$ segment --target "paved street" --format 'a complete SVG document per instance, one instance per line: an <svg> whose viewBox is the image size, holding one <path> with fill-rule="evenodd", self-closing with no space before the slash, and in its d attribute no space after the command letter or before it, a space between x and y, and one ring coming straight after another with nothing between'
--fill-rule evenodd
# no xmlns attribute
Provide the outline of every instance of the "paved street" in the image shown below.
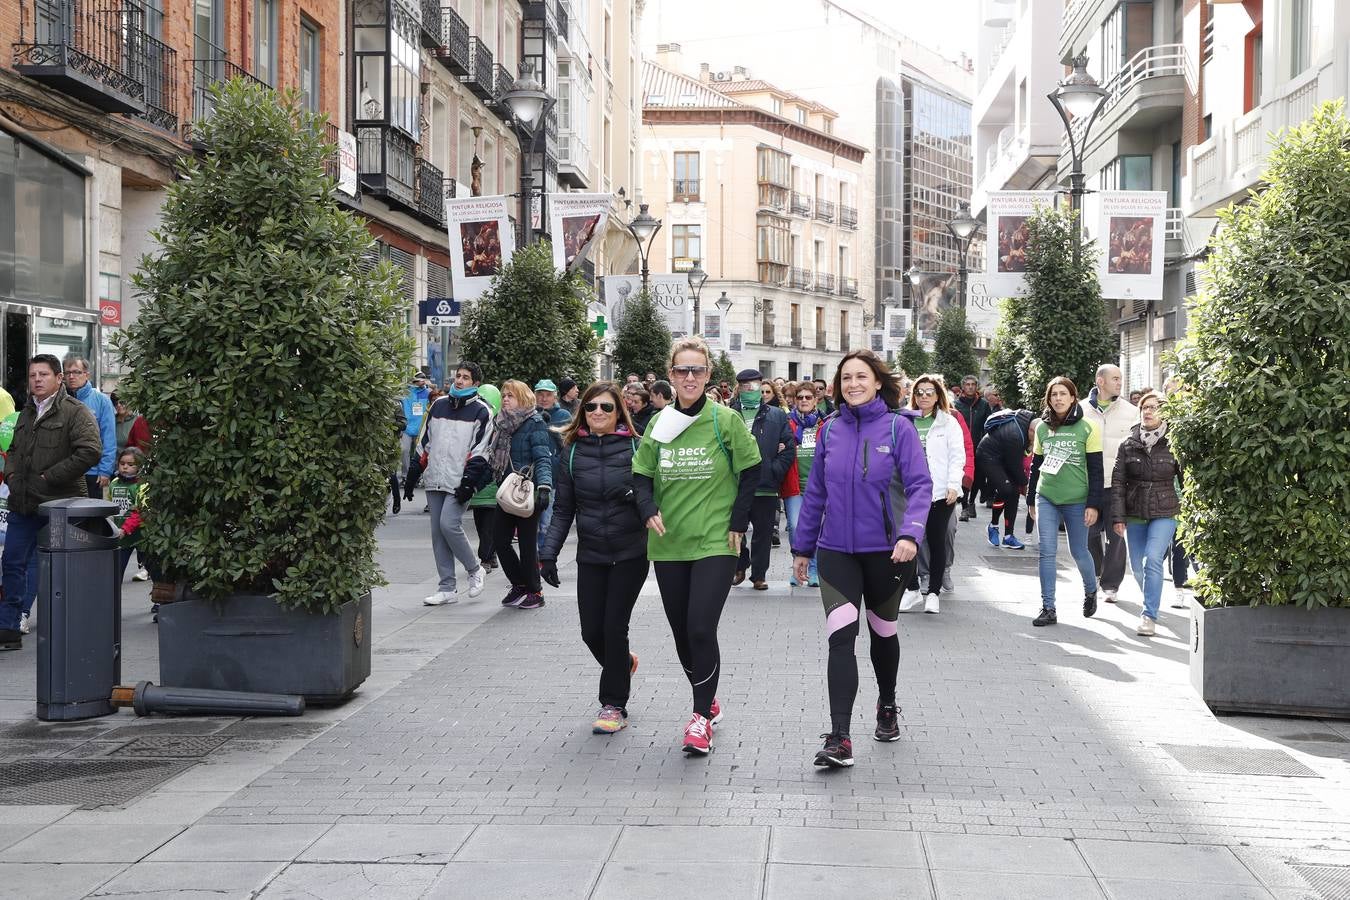
<svg viewBox="0 0 1350 900"><path fill-rule="evenodd" d="M1157 639L1136 638L1139 592L1128 583L1120 604L1083 621L1066 565L1061 565L1061 625L1036 630L1035 552L996 552L982 543L982 522L961 525L955 591L938 616L910 614L901 619L902 741L884 746L869 740L874 690L864 639L858 643L862 688L855 717L855 769L822 773L809 762L827 725L822 620L817 591L787 588L787 551L776 551L769 593L734 588L722 625L724 720L708 759L686 759L677 746L690 701L652 580L635 613L632 645L641 658L628 729L613 737L591 736L597 673L578 636L569 547L563 584L536 613L500 609L501 577L476 601L430 610L419 601L435 587L421 498L381 531L382 562L391 584L375 593L375 673L351 703L286 721L114 717L69 725L40 724L31 716L36 639L0 660L0 896L29 898L125 895L276 897L671 897L701 881L722 897L1210 897L1350 897L1350 722L1211 716L1188 686L1186 612L1164 608ZM125 681L157 676L144 586L127 583ZM118 761L125 773L72 785L42 782L51 763ZM98 806L126 782L127 797Z"/></svg>

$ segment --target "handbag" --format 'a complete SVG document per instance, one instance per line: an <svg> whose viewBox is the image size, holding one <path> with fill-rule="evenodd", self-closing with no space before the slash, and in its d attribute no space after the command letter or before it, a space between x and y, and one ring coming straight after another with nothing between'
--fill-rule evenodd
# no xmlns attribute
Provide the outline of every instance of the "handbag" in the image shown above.
<svg viewBox="0 0 1350 900"><path fill-rule="evenodd" d="M504 511L517 517L528 518L533 514L535 507L535 487L532 479L534 466L529 466L522 472L512 471L502 480L497 490L496 499L498 506Z"/></svg>

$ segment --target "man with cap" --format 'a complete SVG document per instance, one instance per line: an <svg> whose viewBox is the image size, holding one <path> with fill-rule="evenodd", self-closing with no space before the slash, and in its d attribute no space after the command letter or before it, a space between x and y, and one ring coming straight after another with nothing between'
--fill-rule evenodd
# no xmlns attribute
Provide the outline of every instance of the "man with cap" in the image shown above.
<svg viewBox="0 0 1350 900"><path fill-rule="evenodd" d="M768 590L766 579L772 545L772 536L776 522L780 486L788 470L796 459L796 442L791 430L787 413L781 409L762 403L761 374L757 369L746 369L737 374L738 391L730 406L739 412L757 442L762 460L760 485L756 488L750 519L752 535L742 546L733 585L745 581L746 569L750 569L752 583L756 590Z"/></svg>
<svg viewBox="0 0 1350 900"><path fill-rule="evenodd" d="M402 412L406 421L400 437L400 455L397 473L397 483L403 486L403 497L410 502L413 498L412 489L408 482L407 475L412 447L421 432L426 413L430 405L430 381L427 373L423 370L419 370L414 373L410 387L402 400ZM397 496L394 509L397 513ZM400 489L396 485L395 493Z"/></svg>
<svg viewBox="0 0 1350 900"><path fill-rule="evenodd" d="M538 413L552 431L553 451L553 466L558 465L562 450L561 437L556 429L561 429L571 421L568 411L557 404L558 387L551 379L541 379L534 386ZM537 545L541 551L552 516L552 504L548 504L541 512Z"/></svg>
<svg viewBox="0 0 1350 900"><path fill-rule="evenodd" d="M575 417L578 409L580 392L576 381L568 377L564 377L558 381L558 405L568 412L569 416Z"/></svg>

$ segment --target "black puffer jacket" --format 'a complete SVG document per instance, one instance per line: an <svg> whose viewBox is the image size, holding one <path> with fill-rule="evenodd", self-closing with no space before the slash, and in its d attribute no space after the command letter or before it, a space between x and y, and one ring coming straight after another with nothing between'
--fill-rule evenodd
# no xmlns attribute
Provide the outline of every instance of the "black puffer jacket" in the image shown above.
<svg viewBox="0 0 1350 900"><path fill-rule="evenodd" d="M1124 523L1128 519L1173 518L1180 512L1176 486L1181 480L1181 469L1171 450L1166 433L1149 450L1140 437L1140 426L1136 425L1119 447L1112 476L1111 501L1111 518L1113 523Z"/></svg>
<svg viewBox="0 0 1350 900"><path fill-rule="evenodd" d="M1028 429L1034 415L1028 410L1002 410L989 416L984 425L984 435L980 437L976 452L977 464L984 477L995 477L1000 473L1018 487L1025 485L1027 480L1023 463L1028 449Z"/></svg>
<svg viewBox="0 0 1350 900"><path fill-rule="evenodd" d="M578 536L577 562L589 564L604 564L645 557L647 548L646 528L639 514L633 492L632 461L638 438L624 431L601 436L591 435L581 428L572 444L563 448L554 473L554 513L540 556L540 560L556 560L575 517Z"/></svg>

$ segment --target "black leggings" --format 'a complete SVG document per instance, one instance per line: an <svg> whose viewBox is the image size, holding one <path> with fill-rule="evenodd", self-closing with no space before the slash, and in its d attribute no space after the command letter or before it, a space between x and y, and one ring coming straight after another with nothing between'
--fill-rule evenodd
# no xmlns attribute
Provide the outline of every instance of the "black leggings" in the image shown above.
<svg viewBox="0 0 1350 900"><path fill-rule="evenodd" d="M510 514L499 508L495 516L492 531L495 551L504 573L513 586L523 587L532 593L538 593L542 590L538 562L537 540L540 511L538 507L528 519ZM519 556L512 545L513 536L519 539Z"/></svg>
<svg viewBox="0 0 1350 900"><path fill-rule="evenodd" d="M477 553L479 561L484 564L495 563L496 556L495 552L494 531L496 516L498 508L495 504L491 506L482 506L472 507L473 518L476 532L478 536L478 549Z"/></svg>
<svg viewBox="0 0 1350 900"><path fill-rule="evenodd" d="M853 706L858 688L858 672L854 647L859 629L858 621L865 601L870 635L870 655L878 685L880 705L894 705L899 659L899 644L896 625L903 586L912 582L917 568L915 559L905 563L892 563L888 551L850 554L821 548L817 552L821 594L825 609L829 648L827 674L832 732L848 736ZM945 529L939 536L945 542ZM933 583L940 584L940 575Z"/></svg>
<svg viewBox="0 0 1350 900"><path fill-rule="evenodd" d="M947 531L950 518L955 508L955 504L948 504L944 498L931 504L926 523L925 538L928 547L930 593L939 595L948 563L947 556ZM916 565L908 586L915 591L921 587Z"/></svg>
<svg viewBox="0 0 1350 900"><path fill-rule="evenodd" d="M738 557L718 555L691 561L656 561L654 567L666 615L672 631L678 656L692 687L694 711L710 719L720 674L720 653L717 636L718 623L730 588Z"/></svg>
<svg viewBox="0 0 1350 900"><path fill-rule="evenodd" d="M632 612L648 572L648 560L644 557L610 564L578 563L577 594L582 639L602 668L599 686L599 703L625 709L629 698L631 679L629 648L629 626Z"/></svg>
<svg viewBox="0 0 1350 900"><path fill-rule="evenodd" d="M1019 505L1020 493L1018 485L1011 480L1003 470L1000 468L987 476L986 485L994 499L991 516L990 524L998 526L1000 515L1003 519L1005 535L1012 535L1014 531L1015 521Z"/></svg>

